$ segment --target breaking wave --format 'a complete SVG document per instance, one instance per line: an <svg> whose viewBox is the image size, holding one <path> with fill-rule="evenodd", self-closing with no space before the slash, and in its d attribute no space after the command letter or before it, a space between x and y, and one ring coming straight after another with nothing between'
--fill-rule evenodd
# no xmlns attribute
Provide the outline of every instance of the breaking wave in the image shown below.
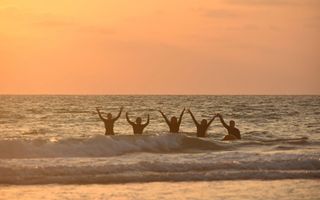
<svg viewBox="0 0 320 200"><path fill-rule="evenodd" d="M58 157L101 157L122 155L122 154L138 152L151 152L155 153L176 152L194 149L197 150L210 150L215 151L227 149L228 147L214 142L207 139L198 138L186 136L182 134L165 134L163 135L143 135L139 136L133 135L105 136L99 135L89 138L82 138L80 139L72 138L57 140L46 140L42 139L26 140L17 139L13 140L4 140L0 141L0 158L35 158Z"/></svg>

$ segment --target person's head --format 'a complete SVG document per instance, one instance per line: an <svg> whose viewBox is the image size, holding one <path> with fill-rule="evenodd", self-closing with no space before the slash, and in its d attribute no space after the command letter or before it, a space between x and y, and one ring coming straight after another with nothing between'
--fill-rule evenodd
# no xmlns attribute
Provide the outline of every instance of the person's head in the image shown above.
<svg viewBox="0 0 320 200"><path fill-rule="evenodd" d="M107 119L111 120L112 118L112 114L110 113L107 114Z"/></svg>
<svg viewBox="0 0 320 200"><path fill-rule="evenodd" d="M174 115L172 118L171 116L171 123L175 123L176 125L177 121L177 119Z"/></svg>
<svg viewBox="0 0 320 200"><path fill-rule="evenodd" d="M136 120L136 122L137 124L141 124L142 121L141 117L137 117Z"/></svg>
<svg viewBox="0 0 320 200"><path fill-rule="evenodd" d="M235 121L231 120L230 121L229 123L230 127L235 127Z"/></svg>
<svg viewBox="0 0 320 200"><path fill-rule="evenodd" d="M206 126L207 124L207 120L205 119L204 118L201 122L202 127L203 126Z"/></svg>

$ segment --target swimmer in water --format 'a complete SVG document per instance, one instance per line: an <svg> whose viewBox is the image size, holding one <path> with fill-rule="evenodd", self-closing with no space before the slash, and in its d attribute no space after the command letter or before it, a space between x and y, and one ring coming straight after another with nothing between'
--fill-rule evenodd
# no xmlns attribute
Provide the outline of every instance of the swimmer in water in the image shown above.
<svg viewBox="0 0 320 200"><path fill-rule="evenodd" d="M165 120L169 128L170 133L178 133L179 131L179 130L181 123L182 119L185 109L183 109L180 115L179 120L177 120L177 117L173 116L169 122L169 120L165 114L160 110L159 111Z"/></svg>
<svg viewBox="0 0 320 200"><path fill-rule="evenodd" d="M127 122L132 126L134 134L142 134L144 129L144 128L149 124L150 118L148 114L147 122L144 124L142 124L142 120L141 117L137 117L136 120L136 122L135 123L131 121L130 120L128 115L128 111L126 114L126 116Z"/></svg>
<svg viewBox="0 0 320 200"><path fill-rule="evenodd" d="M109 113L107 114L107 118L105 118L101 115L100 110L101 109L97 108L96 109L100 118L104 123L105 127L106 130L105 135L114 135L114 129L113 131L115 121L117 121L121 115L123 108L122 106L120 109L119 115L118 113L117 117L113 118L111 113Z"/></svg>
<svg viewBox="0 0 320 200"><path fill-rule="evenodd" d="M209 122L209 124L206 119L204 119L200 122L202 123L198 123L190 109L188 111L190 114L192 118L194 123L195 123L197 130L197 137L206 137L206 133L208 128L209 128L210 124L212 123L216 116L216 114Z"/></svg>
<svg viewBox="0 0 320 200"><path fill-rule="evenodd" d="M235 121L231 120L229 123L229 125L226 124L221 114L218 113L216 116L218 116L220 120L220 121L225 128L226 128L228 132L228 136L227 134L223 139L224 140L234 140L241 139L240 131L235 126Z"/></svg>

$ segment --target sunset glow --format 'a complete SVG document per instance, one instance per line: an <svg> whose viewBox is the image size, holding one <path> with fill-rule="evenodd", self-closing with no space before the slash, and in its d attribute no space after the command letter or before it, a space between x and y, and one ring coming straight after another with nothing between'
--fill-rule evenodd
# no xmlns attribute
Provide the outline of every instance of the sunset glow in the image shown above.
<svg viewBox="0 0 320 200"><path fill-rule="evenodd" d="M89 1L57 0L53 1L33 0L0 0L0 94L320 94L320 37L320 0L219 0L165 0L159 1L141 0L135 1L129 0Z"/></svg>

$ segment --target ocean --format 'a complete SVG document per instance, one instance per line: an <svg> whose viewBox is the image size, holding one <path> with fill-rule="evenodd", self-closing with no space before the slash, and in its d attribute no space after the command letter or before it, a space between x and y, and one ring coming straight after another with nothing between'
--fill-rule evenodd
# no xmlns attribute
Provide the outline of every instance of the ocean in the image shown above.
<svg viewBox="0 0 320 200"><path fill-rule="evenodd" d="M81 96L63 95L25 96L3 95L0 98L0 199L120 199L262 199L318 199L320 192L320 96L163 96L159 95L131 96ZM242 140L234 141L221 141L227 133L217 117L210 127L206 138L197 138L195 126L189 114L184 114L179 134L168 133L168 127L158 110L161 109L168 117L179 116L183 108L191 109L198 121L211 118L217 113L221 113L226 121L234 120L241 132ZM103 122L99 118L95 109L100 106L104 116L109 112L116 116L121 106L125 109L114 128L116 135L106 136ZM124 114L128 111L133 121L140 115L144 123L150 113L150 124L146 127L143 135L133 135L132 127L126 121Z"/></svg>

